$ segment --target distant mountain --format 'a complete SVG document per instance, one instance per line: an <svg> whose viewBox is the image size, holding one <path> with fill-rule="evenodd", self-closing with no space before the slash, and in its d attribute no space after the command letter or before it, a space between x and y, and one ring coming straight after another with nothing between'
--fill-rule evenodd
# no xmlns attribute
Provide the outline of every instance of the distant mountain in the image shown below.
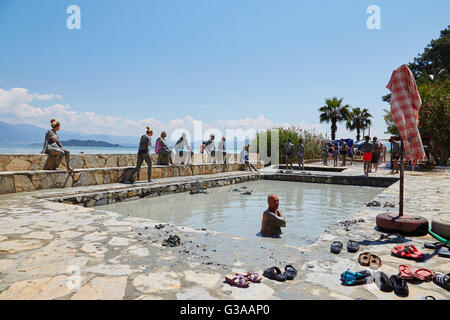
<svg viewBox="0 0 450 320"><path fill-rule="evenodd" d="M64 146L74 146L95 147L108 147L112 148L116 147L118 148L122 147L124 147L118 144L113 144L103 141L90 140L86 140L70 139L72 140L62 141L61 140L61 144ZM43 144L41 143L33 143L29 145L32 146L40 146Z"/></svg>
<svg viewBox="0 0 450 320"><path fill-rule="evenodd" d="M11 124L1 121L0 122L0 144L7 145L20 144L27 145L39 143L39 144L43 145L45 134L49 130L32 125L26 124ZM122 146L138 146L140 137L107 135L99 134L88 134L63 130L62 130L57 134L61 140L66 142L72 140L95 141L111 144L119 144Z"/></svg>

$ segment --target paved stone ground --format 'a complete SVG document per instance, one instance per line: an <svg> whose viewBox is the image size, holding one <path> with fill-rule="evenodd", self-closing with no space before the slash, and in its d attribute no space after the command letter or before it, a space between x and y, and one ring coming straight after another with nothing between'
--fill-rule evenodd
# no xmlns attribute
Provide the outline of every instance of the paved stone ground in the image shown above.
<svg viewBox="0 0 450 320"><path fill-rule="evenodd" d="M161 225L156 221L126 216L111 212L54 202L45 198L69 192L91 192L93 188L130 188L116 184L82 189L49 190L0 196L0 299L356 299L402 299L391 293L383 293L373 284L355 287L340 286L339 275L348 268L354 271L365 269L356 262L360 252L369 251L380 256L383 262L381 270L389 275L397 273L397 266L406 262L416 267L422 266L437 272L445 273L450 271L450 260L435 255L420 264L390 256L390 249L397 243L413 243L424 252L432 254L432 250L422 249L422 243L435 241L430 236L414 238L383 234L374 229L377 213L398 210L397 208L364 207L346 221L330 227L314 245L300 247L278 246L276 241L263 243L256 236L247 239L221 234L207 230L193 230L181 226ZM418 214L429 219L439 213L448 212L449 203L450 177L449 172L407 172L405 180L405 214ZM265 268L272 266L282 266L293 263L300 273L294 280L280 283L266 279L245 289L236 288L222 282L225 275L252 270L262 273ZM450 293L431 283L409 284L410 296L406 299L420 299L426 295L432 295L438 299L450 299ZM359 241L362 246L358 253L351 254L344 249L338 256L329 252L330 243L336 239L346 243L348 239ZM381 202L398 202L398 182L382 192L377 198ZM355 163L345 171L325 174L362 175L361 164ZM161 243L171 235L179 235L182 246L164 247ZM157 184L172 183L178 179L159 179ZM375 176L390 176L387 170L379 170ZM277 171L269 168L263 172Z"/></svg>

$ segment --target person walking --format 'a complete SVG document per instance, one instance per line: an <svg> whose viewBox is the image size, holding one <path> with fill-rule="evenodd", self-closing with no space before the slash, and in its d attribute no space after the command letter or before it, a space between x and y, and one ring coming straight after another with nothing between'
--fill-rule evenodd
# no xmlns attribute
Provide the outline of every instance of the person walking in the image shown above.
<svg viewBox="0 0 450 320"><path fill-rule="evenodd" d="M63 157L65 158L67 166L67 171L72 174L73 170L70 164L70 153L68 150L64 149L56 132L60 130L60 122L55 120L56 119L51 119L50 121L52 129L47 132L45 136L45 140L43 148L44 149L40 152L51 155L56 156L54 167L48 169L47 164L44 169L56 170L59 166L61 162Z"/></svg>
<svg viewBox="0 0 450 320"><path fill-rule="evenodd" d="M216 135L212 134L210 135L210 139L205 142L205 146L204 151L206 151L207 157L208 157L207 162L210 163L210 159L212 159L212 163L216 163L216 161L215 156L216 156L215 152L216 150L214 142L215 136Z"/></svg>
<svg viewBox="0 0 450 320"><path fill-rule="evenodd" d="M252 171L253 168L255 171L259 171L250 163L249 158L249 147L248 145L244 145L243 148L240 153L239 161L241 164L245 164L249 169L249 171Z"/></svg>
<svg viewBox="0 0 450 320"><path fill-rule="evenodd" d="M182 135L176 143L175 142L174 149L174 154L173 152L174 159L171 161L174 163L179 164L179 163L186 166L190 164L192 153L185 132L183 132Z"/></svg>
<svg viewBox="0 0 450 320"><path fill-rule="evenodd" d="M126 183L134 183L134 176L140 169L144 160L147 164L148 168L147 170L148 182L151 182L152 168L152 161L150 151L151 143L151 139L153 132L148 125L146 128L146 134L142 135L140 139L139 147L137 155L137 163L136 167L132 170Z"/></svg>
<svg viewBox="0 0 450 320"><path fill-rule="evenodd" d="M223 136L221 140L218 145L217 154L218 163L222 164L225 163L226 163L226 138Z"/></svg>

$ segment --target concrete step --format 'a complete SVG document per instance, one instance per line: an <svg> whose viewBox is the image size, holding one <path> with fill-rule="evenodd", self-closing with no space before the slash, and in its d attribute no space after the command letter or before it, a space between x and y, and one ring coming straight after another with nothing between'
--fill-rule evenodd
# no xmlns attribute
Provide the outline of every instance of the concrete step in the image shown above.
<svg viewBox="0 0 450 320"><path fill-rule="evenodd" d="M135 166L124 166L122 167L113 167L78 169L74 169L73 173L69 174L66 170L33 170L0 172L0 194L3 194L60 188L69 188L83 186L101 185L121 182L128 177L130 172ZM152 167L152 179L202 175L245 170L244 164L233 163L235 164L205 164L185 166L161 166L157 165ZM136 176L136 180L147 181L147 167L142 166ZM261 168L261 163L255 163L256 168Z"/></svg>

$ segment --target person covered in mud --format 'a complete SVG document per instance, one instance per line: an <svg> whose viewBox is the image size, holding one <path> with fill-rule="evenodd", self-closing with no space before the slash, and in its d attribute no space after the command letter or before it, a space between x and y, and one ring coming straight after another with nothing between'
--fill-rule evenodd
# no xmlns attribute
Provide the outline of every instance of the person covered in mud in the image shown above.
<svg viewBox="0 0 450 320"><path fill-rule="evenodd" d="M266 237L276 237L282 235L281 227L286 227L286 220L283 216L281 212L278 208L279 204L279 198L274 194L270 194L268 197L268 208L263 214L261 230L260 231L260 235Z"/></svg>

